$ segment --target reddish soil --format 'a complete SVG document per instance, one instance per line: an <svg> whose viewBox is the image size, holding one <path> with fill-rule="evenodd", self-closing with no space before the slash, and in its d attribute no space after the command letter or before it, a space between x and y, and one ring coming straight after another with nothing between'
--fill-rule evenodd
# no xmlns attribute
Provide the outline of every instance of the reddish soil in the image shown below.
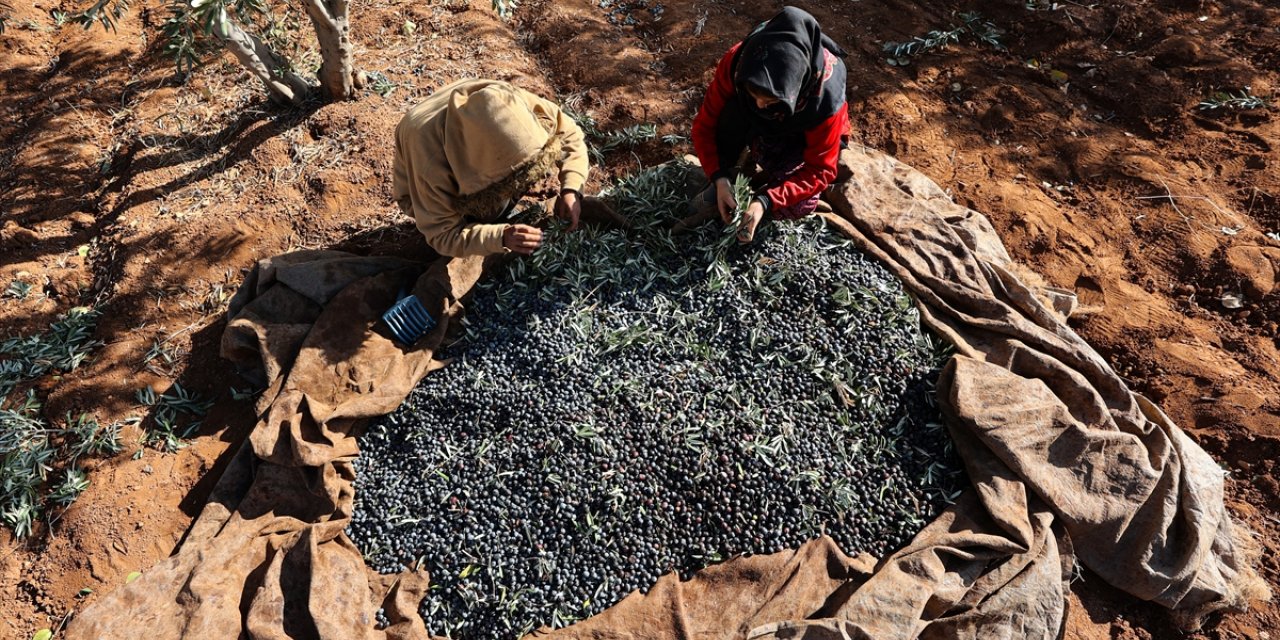
<svg viewBox="0 0 1280 640"><path fill-rule="evenodd" d="M685 134L714 62L733 42L779 7L771 1L698 0L651 13L644 2L622 2L637 24L614 26L595 0L529 0L509 23L494 18L486 0L430 2L374 0L353 5L358 65L399 85L386 97L366 90L358 100L285 111L265 103L256 84L228 58L213 60L179 83L157 40L163 2L136 2L115 33L54 26L51 10L75 11L76 1L37 0L18 6L0 45L0 289L19 278L45 294L0 301L0 336L36 331L73 305L93 304L104 313L96 336L107 343L86 366L59 381L42 384L49 419L84 410L105 422L144 414L133 393L148 383L161 390L176 380L218 403L188 447L172 455L140 447L136 427L126 430L126 452L90 463L91 486L61 518L25 542L0 531L0 637L24 638L61 620L173 551L235 446L255 421L250 401L233 399L230 387L245 387L216 355L226 300L254 260L301 247L416 253L422 245L390 200L391 132L402 110L447 81L473 74L507 79L591 113L605 130L650 121L664 134ZM801 2L848 51L850 102L858 141L891 152L949 188L959 202L990 215L1013 255L1055 285L1076 291L1090 309L1072 323L1139 391L1150 396L1230 471L1229 505L1265 546L1261 571L1273 588L1280 587L1280 485L1275 476L1280 450L1280 242L1264 234L1280 232L1280 118L1277 108L1202 111L1195 105L1214 91L1250 88L1256 96L1280 96L1280 11L1268 0L1157 0L1099 3L958 2L897 0L853 3ZM1207 630L1183 636L1163 610L1131 600L1086 572L1074 585L1067 638L1267 638L1280 632L1280 611L1271 603L1213 620ZM976 8L1003 31L1003 51L968 40L900 66L887 64L881 45L959 22L955 12ZM689 151L688 144L654 141L611 155L591 186L632 167ZM160 340L178 356L173 366L147 371L143 358ZM1223 307L1228 292L1242 296L1240 309Z"/></svg>

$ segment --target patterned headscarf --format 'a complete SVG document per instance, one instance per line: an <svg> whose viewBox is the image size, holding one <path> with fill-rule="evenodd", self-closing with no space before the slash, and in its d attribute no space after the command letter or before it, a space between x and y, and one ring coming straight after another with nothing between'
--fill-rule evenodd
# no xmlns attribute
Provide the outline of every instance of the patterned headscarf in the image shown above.
<svg viewBox="0 0 1280 640"><path fill-rule="evenodd" d="M848 55L821 31L820 27L813 15L794 7L785 7L779 14L756 28L743 42L736 60L735 80L739 95L754 115L766 121L772 121L787 129L806 129L828 118L845 104L845 81L844 64L838 59ZM778 103L764 111L757 109L754 102L746 92L748 86L779 99Z"/></svg>

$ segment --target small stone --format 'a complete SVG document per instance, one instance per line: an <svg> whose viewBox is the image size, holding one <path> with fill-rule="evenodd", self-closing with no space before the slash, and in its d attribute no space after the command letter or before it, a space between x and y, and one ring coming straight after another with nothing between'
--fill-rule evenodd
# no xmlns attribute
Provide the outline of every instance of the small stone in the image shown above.
<svg viewBox="0 0 1280 640"><path fill-rule="evenodd" d="M1016 120L1016 115L1007 107L1001 104L996 104L992 106L981 116L980 121L983 127L991 131L1002 131L1010 128Z"/></svg>
<svg viewBox="0 0 1280 640"><path fill-rule="evenodd" d="M1241 281L1245 294L1252 299L1262 299L1269 295L1276 289L1278 277L1277 270L1280 266L1280 250L1272 247L1250 246L1231 246L1224 254L1225 261L1233 276Z"/></svg>
<svg viewBox="0 0 1280 640"><path fill-rule="evenodd" d="M84 230L92 228L97 222L95 217L91 214L84 212L74 212L68 216L74 230Z"/></svg>
<svg viewBox="0 0 1280 640"><path fill-rule="evenodd" d="M24 246L39 241L40 237L36 232L21 226L12 220L6 220L0 230L0 246L11 245L17 247Z"/></svg>

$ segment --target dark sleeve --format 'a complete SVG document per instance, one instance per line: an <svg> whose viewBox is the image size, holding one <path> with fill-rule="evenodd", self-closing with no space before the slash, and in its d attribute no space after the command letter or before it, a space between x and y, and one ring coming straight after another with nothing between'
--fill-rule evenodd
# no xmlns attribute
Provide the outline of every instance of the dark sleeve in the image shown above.
<svg viewBox="0 0 1280 640"><path fill-rule="evenodd" d="M842 137L849 131L849 120L847 106L842 106L838 111L826 120L805 133L806 144L803 166L779 184L769 186L765 191L771 209L777 207L789 207L822 192L834 181Z"/></svg>
<svg viewBox="0 0 1280 640"><path fill-rule="evenodd" d="M732 65L733 59L741 43L735 45L723 56L716 68L712 82L708 87L702 104L694 120L691 135L695 151L705 173L712 181L721 176L722 165L716 140L716 131L721 112L726 104L734 95L735 89L732 79Z"/></svg>

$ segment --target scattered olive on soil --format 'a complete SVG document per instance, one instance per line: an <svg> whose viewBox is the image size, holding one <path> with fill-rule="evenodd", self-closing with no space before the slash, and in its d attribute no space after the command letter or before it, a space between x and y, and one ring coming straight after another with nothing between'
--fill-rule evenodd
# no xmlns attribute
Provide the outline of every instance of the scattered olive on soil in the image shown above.
<svg viewBox="0 0 1280 640"><path fill-rule="evenodd" d="M682 213L684 168L673 162L619 182L610 195L619 211L635 223L633 230L551 231L545 246L529 259L514 260L478 288L469 302L464 334L441 355L455 361L426 378L399 409L368 427L356 463L356 507L349 533L376 570L393 573L417 561L428 569L433 585L421 609L431 633L462 638L510 638L544 625L558 627L602 611L632 591L648 588L667 571L685 575L733 556L781 551L826 533L846 551L883 555L904 543L934 516L961 481L930 390L945 349L921 329L914 306L894 277L815 219L762 224L752 245L742 246L717 223L677 236L667 228Z"/></svg>

